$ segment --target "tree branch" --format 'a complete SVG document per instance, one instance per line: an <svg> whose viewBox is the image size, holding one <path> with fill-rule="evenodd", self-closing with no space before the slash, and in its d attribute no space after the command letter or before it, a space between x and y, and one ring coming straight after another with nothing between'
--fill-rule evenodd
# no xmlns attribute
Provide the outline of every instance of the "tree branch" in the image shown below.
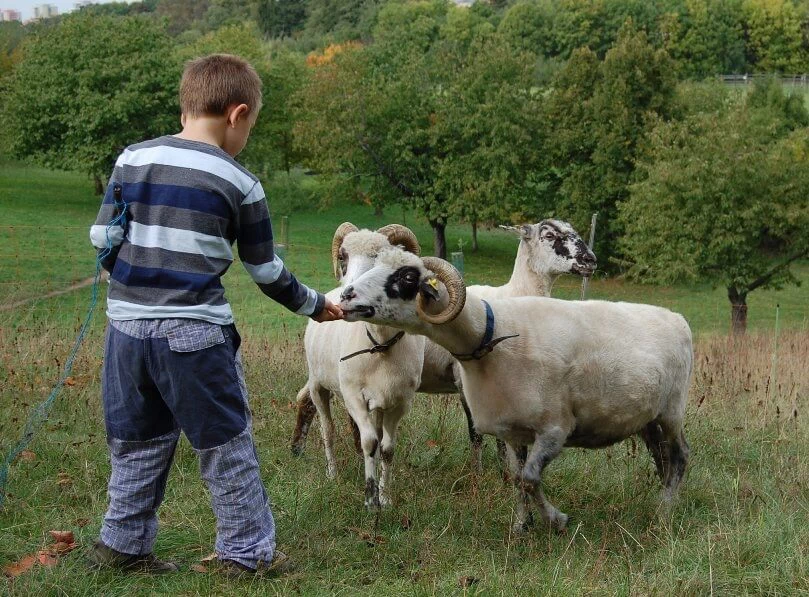
<svg viewBox="0 0 809 597"><path fill-rule="evenodd" d="M407 197L414 197L417 193L406 184L399 179L392 170L373 150L367 142L358 134L357 139L359 145L364 152L369 155L376 165L378 170L394 187L398 189Z"/></svg>
<svg viewBox="0 0 809 597"><path fill-rule="evenodd" d="M787 260L771 269L770 271L764 274L755 280L746 288L745 293L749 293L767 283L776 274L787 267L793 262L803 257L809 256L809 248L791 255Z"/></svg>

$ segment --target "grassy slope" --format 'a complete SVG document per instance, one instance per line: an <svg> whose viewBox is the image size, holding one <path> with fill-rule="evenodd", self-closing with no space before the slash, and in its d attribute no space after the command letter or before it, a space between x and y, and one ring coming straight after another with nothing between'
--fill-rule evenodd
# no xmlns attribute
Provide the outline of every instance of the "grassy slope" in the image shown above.
<svg viewBox="0 0 809 597"><path fill-rule="evenodd" d="M486 473L477 480L470 473L463 419L454 397L420 397L402 429L396 459L395 496L398 506L376 518L362 510L362 471L345 434L338 443L339 480L325 481L322 452L315 429L304 457L292 458L286 446L295 418L290 404L306 376L297 333L303 322L285 314L259 294L237 267L227 285L245 336L245 355L263 476L273 499L280 541L301 562L299 574L267 584L232 584L187 570L213 547L214 525L191 448L181 443L161 515L158 553L181 560L186 571L166 579L87 573L79 550L50 570L39 568L13 582L0 578L0 590L21 595L39 593L147 595L151 594L300 593L384 594L461 592L461 577L480 579L467 590L480 593L619 594L791 593L809 591L809 542L805 530L809 522L809 427L806 422L808 342L799 291L761 294L763 304L795 302L789 323L802 329L782 336L776 384L770 384L772 338L753 336L745 346L728 345L723 338L703 339L698 346L698 363L687 421L693 459L680 502L669 516L657 511L657 486L646 450L630 441L599 452L568 451L546 472L546 494L573 518L569 532L559 538L541 527L521 539L508 534L513 493L499 481L491 440L487 441ZM99 403L102 317L97 312L94 328L74 369L74 384L63 391L48 423L33 442L34 462L16 462L11 470L8 500L0 515L0 566L42 547L51 528L73 529L84 547L94 539L104 507L108 471ZM0 234L10 234L8 225L32 226L4 243L2 275L10 264L24 282L15 292L25 296L48 281L55 286L90 275L93 261L86 258L86 223L93 218L96 202L82 177L5 166L0 177ZM44 399L67 353L89 293L86 289L0 315L0 446L5 451L17 436L31 407ZM380 224L362 207L293 216L289 264L303 279L323 288L329 286L328 241L335 224L347 218L367 227ZM686 313L699 331L724 330L725 304L720 292L701 289L656 289L596 280L591 296L634 299L672 306ZM515 242L503 233L482 234L480 256L466 256L469 281L505 281ZM69 225L56 250L46 249L54 217ZM16 265L17 242L32 250L23 267ZM753 307L750 322L765 327L764 308ZM556 295L575 296L578 286L570 279ZM427 227L415 224L420 239L430 239ZM450 229L450 244L467 231ZM338 428L344 429L343 408L337 408Z"/></svg>

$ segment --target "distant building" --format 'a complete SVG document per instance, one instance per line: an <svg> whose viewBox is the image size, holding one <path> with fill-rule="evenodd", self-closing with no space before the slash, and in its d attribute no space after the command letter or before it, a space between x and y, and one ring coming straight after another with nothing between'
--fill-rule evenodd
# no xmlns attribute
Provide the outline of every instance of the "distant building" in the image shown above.
<svg viewBox="0 0 809 597"><path fill-rule="evenodd" d="M34 19L46 19L54 17L58 15L58 7L53 4L43 4L34 6Z"/></svg>
<svg viewBox="0 0 809 597"><path fill-rule="evenodd" d="M456 5L460 7L470 7L474 4L475 0L453 0Z"/></svg>
<svg viewBox="0 0 809 597"><path fill-rule="evenodd" d="M21 14L20 12L12 9L2 9L0 12L0 22L17 21L22 21Z"/></svg>

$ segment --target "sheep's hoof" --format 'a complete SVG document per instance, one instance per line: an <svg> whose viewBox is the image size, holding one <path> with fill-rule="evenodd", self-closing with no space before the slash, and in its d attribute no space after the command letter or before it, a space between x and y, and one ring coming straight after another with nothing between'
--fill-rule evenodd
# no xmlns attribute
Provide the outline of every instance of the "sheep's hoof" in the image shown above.
<svg viewBox="0 0 809 597"><path fill-rule="evenodd" d="M326 475L329 480L335 480L337 476L337 472L336 467L330 465L327 469Z"/></svg>
<svg viewBox="0 0 809 597"><path fill-rule="evenodd" d="M550 526L557 532L561 533L565 531L569 520L569 516L557 510L552 516L549 521Z"/></svg>
<svg viewBox="0 0 809 597"><path fill-rule="evenodd" d="M534 525L533 513L529 512L525 520L521 521L516 521L512 526L512 531L514 535L520 535L524 534L529 531Z"/></svg>
<svg viewBox="0 0 809 597"><path fill-rule="evenodd" d="M380 510L380 497L378 487L376 480L372 478L366 479L365 496L365 506L369 511L374 512Z"/></svg>
<svg viewBox="0 0 809 597"><path fill-rule="evenodd" d="M292 445L290 446L292 455L297 457L301 455L302 455L305 446L301 444L296 443L290 444Z"/></svg>
<svg viewBox="0 0 809 597"><path fill-rule="evenodd" d="M379 499L379 503L382 508L389 508L393 506L393 500L386 494L380 494Z"/></svg>

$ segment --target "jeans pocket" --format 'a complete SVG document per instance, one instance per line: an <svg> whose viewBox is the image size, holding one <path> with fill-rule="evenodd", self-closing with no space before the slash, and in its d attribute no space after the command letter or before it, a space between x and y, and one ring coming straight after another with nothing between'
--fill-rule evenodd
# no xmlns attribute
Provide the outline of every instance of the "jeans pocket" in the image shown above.
<svg viewBox="0 0 809 597"><path fill-rule="evenodd" d="M168 332L166 336L170 349L174 352L193 352L209 348L216 345L225 343L225 336L221 326L214 324L196 325L176 329Z"/></svg>

